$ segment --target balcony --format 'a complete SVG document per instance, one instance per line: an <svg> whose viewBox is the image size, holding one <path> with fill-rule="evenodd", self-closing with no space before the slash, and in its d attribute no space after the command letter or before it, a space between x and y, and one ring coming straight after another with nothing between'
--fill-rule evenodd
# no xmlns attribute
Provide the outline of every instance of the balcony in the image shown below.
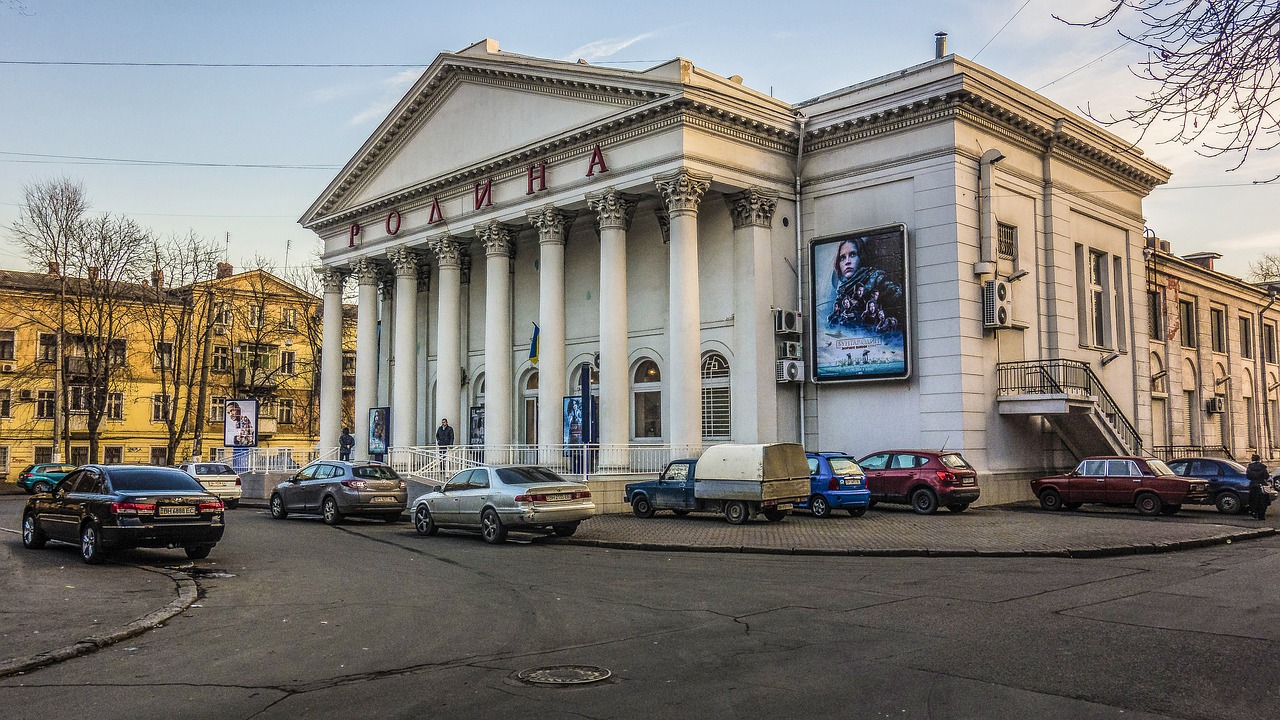
<svg viewBox="0 0 1280 720"><path fill-rule="evenodd" d="M262 367L242 367L236 371L236 385L253 391L272 390L278 386L278 380L273 371Z"/></svg>
<svg viewBox="0 0 1280 720"><path fill-rule="evenodd" d="M1001 415L1033 415L1045 417L1076 457L1103 454L1133 455L1142 453L1142 443L1136 429L1088 365L1079 361L1060 359L1052 360L997 363L998 404Z"/></svg>

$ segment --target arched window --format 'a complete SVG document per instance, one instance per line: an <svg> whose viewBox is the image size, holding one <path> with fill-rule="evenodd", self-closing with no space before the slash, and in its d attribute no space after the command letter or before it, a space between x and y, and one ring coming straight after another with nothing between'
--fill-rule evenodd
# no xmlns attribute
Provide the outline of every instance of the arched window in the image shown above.
<svg viewBox="0 0 1280 720"><path fill-rule="evenodd" d="M538 441L537 433L538 427L538 408L539 396L538 389L539 377L537 371L532 371L526 377L522 392L522 411L521 416L522 426L521 430L522 442L527 445L535 445Z"/></svg>
<svg viewBox="0 0 1280 720"><path fill-rule="evenodd" d="M637 439L657 439L662 437L662 410L661 377L659 366L653 360L645 358L638 363L634 372L632 389L634 414L633 437Z"/></svg>
<svg viewBox="0 0 1280 720"><path fill-rule="evenodd" d="M704 440L730 440L732 435L730 388L730 370L728 362L721 354L712 352L704 356L701 367L702 387L702 412L703 422L702 435Z"/></svg>

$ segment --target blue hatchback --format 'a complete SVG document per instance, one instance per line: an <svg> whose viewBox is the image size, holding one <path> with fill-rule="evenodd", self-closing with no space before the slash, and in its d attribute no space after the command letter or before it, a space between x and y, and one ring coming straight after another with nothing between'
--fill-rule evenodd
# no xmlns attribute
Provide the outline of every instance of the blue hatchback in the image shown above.
<svg viewBox="0 0 1280 720"><path fill-rule="evenodd" d="M823 518L829 517L833 509L844 509L853 517L863 516L870 504L871 495L866 486L865 474L854 458L842 453L828 452L806 453L810 474L810 496L806 501L797 503L797 508L808 508L815 517Z"/></svg>
<svg viewBox="0 0 1280 720"><path fill-rule="evenodd" d="M1249 482L1245 476L1246 468L1237 462L1219 458L1197 457L1188 457L1170 461L1166 464L1176 475L1209 480L1209 489L1204 504L1214 504L1222 514L1237 514L1246 510L1249 494Z"/></svg>

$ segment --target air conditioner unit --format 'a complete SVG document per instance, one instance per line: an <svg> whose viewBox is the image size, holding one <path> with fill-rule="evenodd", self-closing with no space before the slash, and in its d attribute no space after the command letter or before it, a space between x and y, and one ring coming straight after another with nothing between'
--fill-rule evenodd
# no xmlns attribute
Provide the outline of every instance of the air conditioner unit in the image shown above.
<svg viewBox="0 0 1280 720"><path fill-rule="evenodd" d="M805 373L803 362L799 360L787 359L777 361L776 366L776 379L778 383L793 382L803 382Z"/></svg>
<svg viewBox="0 0 1280 720"><path fill-rule="evenodd" d="M31 401L33 398L33 392L30 390L19 390L19 401Z"/></svg>
<svg viewBox="0 0 1280 720"><path fill-rule="evenodd" d="M1225 397L1221 396L1214 396L1207 399L1205 405L1206 412L1212 414L1219 414L1225 412Z"/></svg>
<svg viewBox="0 0 1280 720"><path fill-rule="evenodd" d="M0 365L0 373L11 373L15 372L15 365L12 363L4 363Z"/></svg>
<svg viewBox="0 0 1280 720"><path fill-rule="evenodd" d="M785 341L780 343L780 358L785 359L802 359L803 355L803 350L801 342Z"/></svg>
<svg viewBox="0 0 1280 720"><path fill-rule="evenodd" d="M989 329L1008 328L1013 326L1012 309L1012 289L1009 282L998 280L993 281L986 281L983 286L983 327Z"/></svg>
<svg viewBox="0 0 1280 720"><path fill-rule="evenodd" d="M801 321L802 317L799 312L782 309L774 309L775 329L775 334L797 334L801 333Z"/></svg>

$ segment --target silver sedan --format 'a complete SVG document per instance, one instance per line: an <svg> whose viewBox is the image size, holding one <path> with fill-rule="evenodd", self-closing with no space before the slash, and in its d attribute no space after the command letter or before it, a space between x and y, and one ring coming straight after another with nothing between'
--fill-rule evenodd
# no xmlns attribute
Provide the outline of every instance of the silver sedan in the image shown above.
<svg viewBox="0 0 1280 720"><path fill-rule="evenodd" d="M416 531L422 535L434 535L441 528L456 528L480 533L486 542L499 544L505 541L509 529L550 531L561 537L572 536L581 522L596 513L590 492L584 484L568 480L541 466L498 466L473 468L456 473L443 487L418 497L411 503Z"/></svg>
<svg viewBox="0 0 1280 720"><path fill-rule="evenodd" d="M381 518L388 522L399 522L406 506L407 491L405 482L387 465L374 462L316 461L304 467L288 480L277 485L270 496L269 505L272 518L283 519L290 513L320 513L327 524L336 525L348 515Z"/></svg>

